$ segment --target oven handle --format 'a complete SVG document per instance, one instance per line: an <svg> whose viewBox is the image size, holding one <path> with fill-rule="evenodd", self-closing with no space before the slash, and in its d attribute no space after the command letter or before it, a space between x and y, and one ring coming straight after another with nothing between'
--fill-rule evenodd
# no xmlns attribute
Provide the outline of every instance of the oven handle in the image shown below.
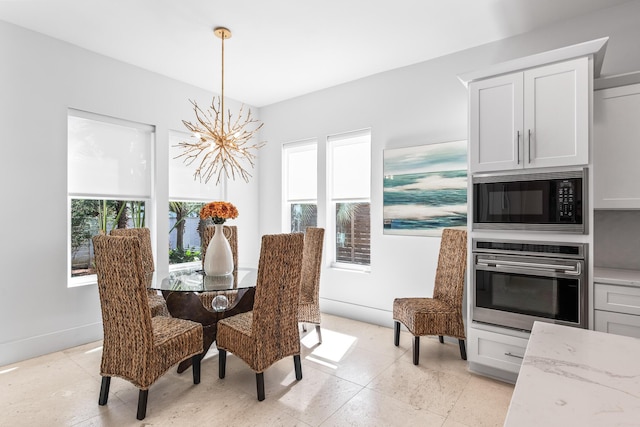
<svg viewBox="0 0 640 427"><path fill-rule="evenodd" d="M581 262L574 265L563 265L547 264L528 262L524 262L505 260L486 260L478 258L476 265L487 267L494 266L497 268L501 266L520 267L529 269L548 270L552 271L561 270L566 274L579 276L581 273Z"/></svg>

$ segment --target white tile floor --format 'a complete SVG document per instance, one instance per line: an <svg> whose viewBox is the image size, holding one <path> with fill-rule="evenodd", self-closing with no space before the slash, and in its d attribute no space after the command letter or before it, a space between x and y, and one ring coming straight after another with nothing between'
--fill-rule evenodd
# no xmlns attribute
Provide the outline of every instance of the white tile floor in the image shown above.
<svg viewBox="0 0 640 427"><path fill-rule="evenodd" d="M241 361L230 354L227 359L227 371L225 380L218 379L217 352L213 347L202 364L202 382L193 386L190 370L179 376L173 368L150 388L146 419L142 421L135 420L138 390L127 381L112 378L108 404L102 407L97 404L100 385L101 342L95 342L0 368L0 425L7 426L318 426L432 426L454 427L502 426L514 386L469 373L466 362L460 359L457 343L440 344L436 337L421 339L420 366L412 365L411 336L403 332L399 348L394 346L392 329L323 314L323 344L318 346L314 327L302 338L303 380L295 381L292 358L286 358L265 371L266 401L257 402L255 387L255 374Z"/></svg>

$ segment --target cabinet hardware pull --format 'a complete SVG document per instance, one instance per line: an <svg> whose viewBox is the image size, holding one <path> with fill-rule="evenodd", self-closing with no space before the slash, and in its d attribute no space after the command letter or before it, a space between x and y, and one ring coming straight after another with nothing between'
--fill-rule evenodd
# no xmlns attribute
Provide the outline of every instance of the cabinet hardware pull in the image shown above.
<svg viewBox="0 0 640 427"><path fill-rule="evenodd" d="M518 355L514 354L510 352L505 352L504 355L516 358L522 359L525 357Z"/></svg>
<svg viewBox="0 0 640 427"><path fill-rule="evenodd" d="M532 130L528 129L528 163L531 163L531 131Z"/></svg>
<svg viewBox="0 0 640 427"><path fill-rule="evenodd" d="M520 143L519 145L520 137L520 133L518 129L517 134L517 163L519 166L520 154Z"/></svg>

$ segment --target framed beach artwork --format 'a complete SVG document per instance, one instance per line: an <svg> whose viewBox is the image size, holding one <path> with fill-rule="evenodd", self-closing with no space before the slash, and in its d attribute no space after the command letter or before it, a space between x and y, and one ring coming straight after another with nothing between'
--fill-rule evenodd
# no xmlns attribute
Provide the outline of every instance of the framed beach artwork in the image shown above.
<svg viewBox="0 0 640 427"><path fill-rule="evenodd" d="M383 206L384 234L441 236L443 228L467 228L467 141L463 140L404 148L384 150L384 165Z"/></svg>

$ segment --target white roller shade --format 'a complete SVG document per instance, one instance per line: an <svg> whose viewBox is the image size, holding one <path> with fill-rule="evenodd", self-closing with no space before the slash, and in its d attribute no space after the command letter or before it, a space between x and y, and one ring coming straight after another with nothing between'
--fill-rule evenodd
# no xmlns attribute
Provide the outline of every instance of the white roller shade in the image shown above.
<svg viewBox="0 0 640 427"><path fill-rule="evenodd" d="M368 132L358 132L350 134L331 136L328 138L331 148L331 197L334 199L352 199L357 198L368 199L370 196L370 183L371 179L370 168L371 162L370 137L370 133Z"/></svg>
<svg viewBox="0 0 640 427"><path fill-rule="evenodd" d="M285 169L286 173L287 191L286 197L288 201L315 200L317 197L317 144L315 142L311 143L285 145L285 160L286 164Z"/></svg>
<svg viewBox="0 0 640 427"><path fill-rule="evenodd" d="M150 198L152 189L152 146L154 138L154 127L76 111L70 111L68 117L68 190L70 194L77 195L90 194L104 196L126 196L138 198Z"/></svg>

